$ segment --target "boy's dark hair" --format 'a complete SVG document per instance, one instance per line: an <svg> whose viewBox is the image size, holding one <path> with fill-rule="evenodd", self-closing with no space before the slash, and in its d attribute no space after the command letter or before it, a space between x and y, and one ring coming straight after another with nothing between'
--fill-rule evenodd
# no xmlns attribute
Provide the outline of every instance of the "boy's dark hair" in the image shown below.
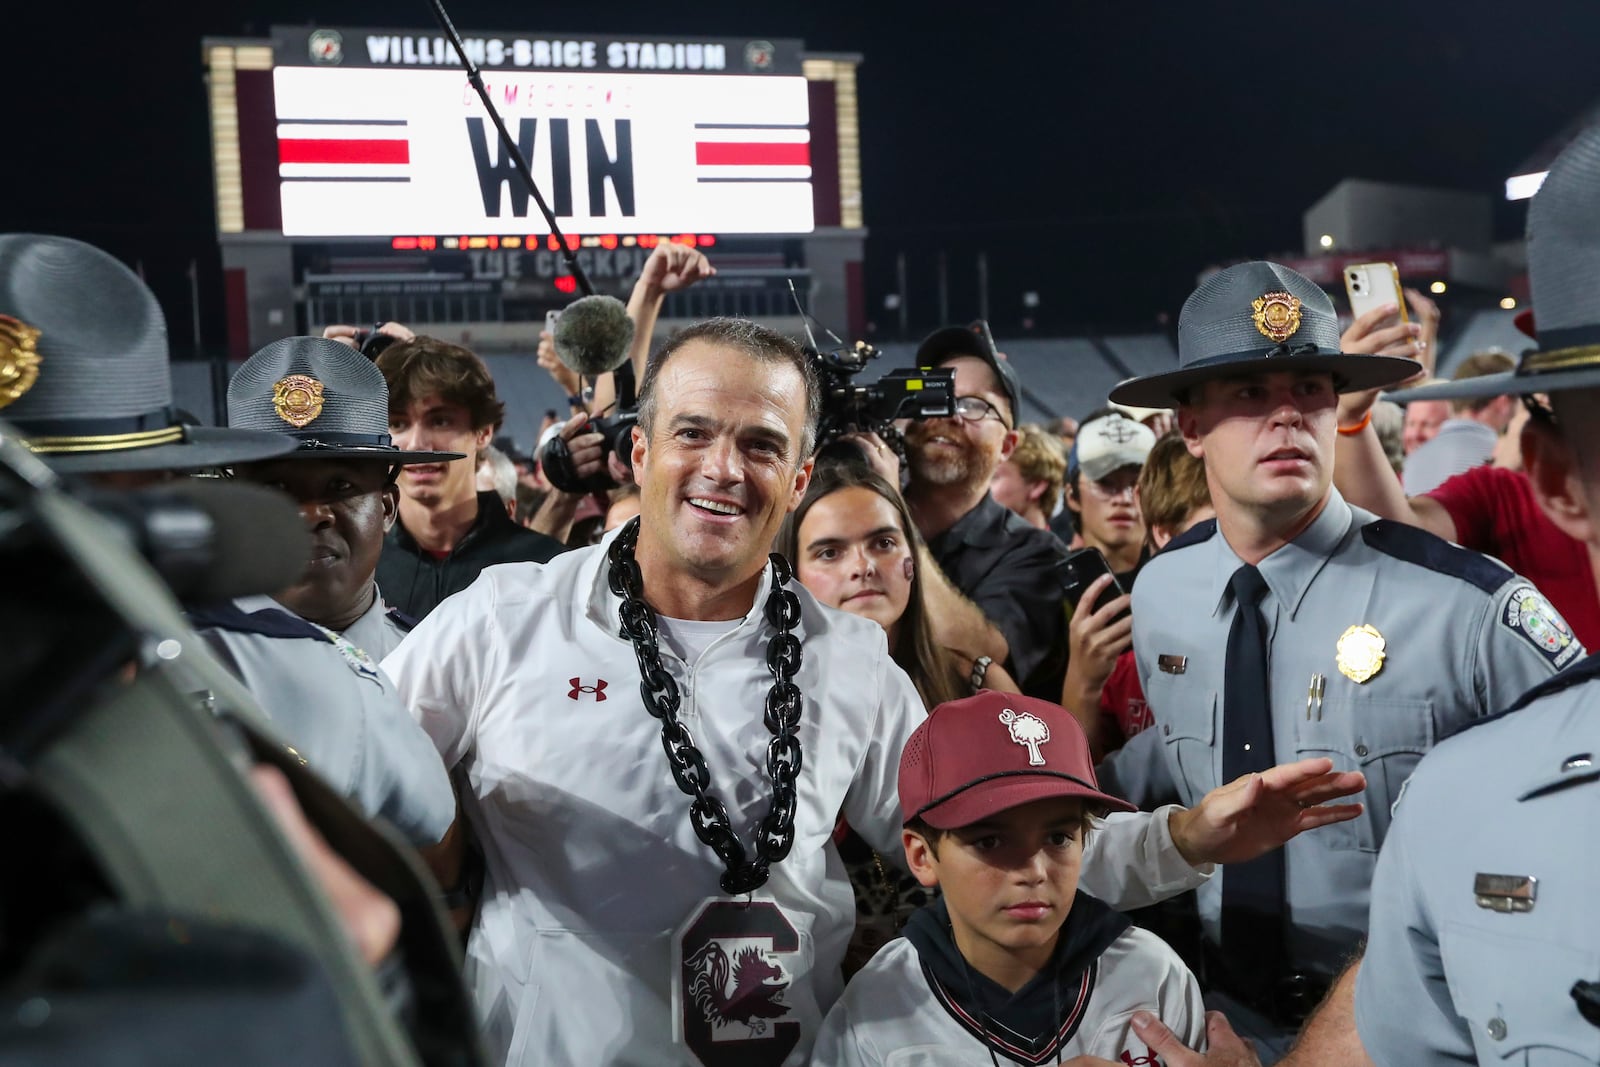
<svg viewBox="0 0 1600 1067"><path fill-rule="evenodd" d="M914 816L904 823L904 829L915 833L926 841L934 857L938 858L938 847L941 839L955 831L937 829L929 825L919 816ZM1096 821L1106 818L1109 809L1084 802L1082 806L1082 819L1080 831L1083 843L1087 844L1089 834L1094 830Z"/></svg>
<svg viewBox="0 0 1600 1067"><path fill-rule="evenodd" d="M459 405L467 410L474 430L491 425L497 432L503 421L505 406L497 397L493 378L483 360L466 348L429 337L419 336L410 341L397 342L383 351L374 361L388 383L390 413L404 412L416 401L435 394L447 403Z"/></svg>

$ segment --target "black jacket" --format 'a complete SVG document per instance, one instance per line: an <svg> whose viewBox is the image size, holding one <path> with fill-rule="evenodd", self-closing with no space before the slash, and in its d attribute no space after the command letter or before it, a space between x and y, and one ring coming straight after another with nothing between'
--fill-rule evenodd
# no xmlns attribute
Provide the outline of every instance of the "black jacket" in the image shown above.
<svg viewBox="0 0 1600 1067"><path fill-rule="evenodd" d="M385 602L418 621L447 597L469 586L486 566L515 562L545 562L566 549L561 542L516 524L508 515L500 496L492 491L477 493L478 514L472 527L445 559L439 560L423 550L399 520L387 535L377 569L377 582Z"/></svg>

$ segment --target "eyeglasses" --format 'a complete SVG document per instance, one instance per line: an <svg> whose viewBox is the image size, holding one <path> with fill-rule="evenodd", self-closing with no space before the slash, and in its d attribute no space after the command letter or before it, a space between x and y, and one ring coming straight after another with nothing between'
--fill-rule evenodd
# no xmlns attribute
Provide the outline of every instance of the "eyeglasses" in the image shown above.
<svg viewBox="0 0 1600 1067"><path fill-rule="evenodd" d="M961 396L954 399L954 413L966 422L976 423L991 417L1009 428L1008 424L997 408L979 396Z"/></svg>

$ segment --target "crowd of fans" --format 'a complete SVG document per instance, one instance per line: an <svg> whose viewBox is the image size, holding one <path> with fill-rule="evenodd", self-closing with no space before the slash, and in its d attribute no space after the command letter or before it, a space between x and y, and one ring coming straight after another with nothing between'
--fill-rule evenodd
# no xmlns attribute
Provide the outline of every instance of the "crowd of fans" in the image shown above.
<svg viewBox="0 0 1600 1067"><path fill-rule="evenodd" d="M386 324L389 345L369 360L352 326L273 342L234 372L225 432L172 426L159 309L137 278L102 252L63 238L9 238L0 293L11 371L1 417L46 461L117 492L198 472L274 487L294 500L312 540L303 578L276 594L190 607L188 620L300 759L366 816L389 822L427 865L465 941L466 979L491 1056L503 1063L875 1064L1072 1061L1115 1064L1461 1062L1524 1044L1600 1062L1593 924L1568 931L1577 965L1506 947L1550 980L1492 967L1484 938L1511 946L1520 929L1482 925L1593 900L1594 882L1538 852L1467 864L1448 914L1426 897L1435 839L1417 824L1465 787L1423 757L1452 731L1591 675L1583 647L1600 640L1585 405L1600 380L1527 379L1539 363L1494 350L1461 360L1450 383L1433 380L1440 310L1423 295L1342 323L1326 293L1286 267L1242 263L1206 281L1183 307L1176 369L1123 383L1096 408L1024 423L1018 372L980 331L951 325L923 341L916 363L954 374L950 414L848 432L817 461L820 396L812 356L769 328L730 319L693 324L651 347L663 297L715 272L702 252L662 242L632 293L640 415L627 462L593 431L617 387L577 376L543 336L538 357L572 405L518 443L484 361L412 324ZM1600 151L1590 135L1562 160L1532 211L1535 309L1563 374L1585 366L1600 307L1547 280L1600 258L1594 227ZM1537 781L1506 756L1526 799L1594 780L1583 742L1551 742L1568 759ZM610 478L617 489L573 492L554 486L538 456L559 438L580 475ZM370 963L391 955L390 920L347 927ZM1439 832L1462 844L1510 832L1481 816ZM73 278L116 314L104 316L38 279ZM127 387L96 400L80 384L98 373ZM1414 771L1425 799L1400 802Z"/></svg>

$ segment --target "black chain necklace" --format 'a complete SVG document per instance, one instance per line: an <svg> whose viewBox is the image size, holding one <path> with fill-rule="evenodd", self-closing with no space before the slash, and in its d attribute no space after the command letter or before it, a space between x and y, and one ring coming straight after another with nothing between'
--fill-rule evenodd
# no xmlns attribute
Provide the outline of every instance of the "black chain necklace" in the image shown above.
<svg viewBox="0 0 1600 1067"><path fill-rule="evenodd" d="M792 632L801 614L799 599L787 587L792 569L781 554L769 555L774 577L763 615L777 632L767 644L766 665L774 679L765 701L764 723L774 737L768 746L766 765L773 784L772 802L757 829L753 862L731 827L725 805L709 791L710 775L703 756L677 715L682 702L678 685L661 663L655 613L644 600L643 579L634 555L640 524L636 517L623 527L608 550L608 585L622 600L619 611L622 635L631 641L641 672L640 690L647 711L662 722L662 741L674 781L683 793L694 798L689 810L691 825L698 839L713 850L725 865L719 886L730 895L746 895L767 882L771 865L785 859L794 843L795 785L803 760L797 732L803 703L802 693L792 681L802 662L802 645Z"/></svg>

